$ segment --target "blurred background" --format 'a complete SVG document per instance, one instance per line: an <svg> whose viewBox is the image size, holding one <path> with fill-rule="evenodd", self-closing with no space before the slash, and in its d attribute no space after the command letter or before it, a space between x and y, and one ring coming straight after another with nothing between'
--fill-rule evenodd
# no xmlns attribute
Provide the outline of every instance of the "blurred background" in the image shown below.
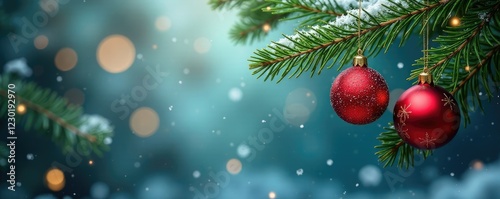
<svg viewBox="0 0 500 199"><path fill-rule="evenodd" d="M463 125L454 140L438 150L425 162L417 158L415 168L401 171L395 167L383 168L376 159L374 146L380 143L375 139L392 118L392 109L399 95L413 84L407 81L413 62L421 56L421 40L416 37L401 48L393 47L388 53L369 58L369 65L384 75L390 90L390 104L383 116L373 123L361 126L351 125L341 120L330 107L329 94L332 81L339 72L334 69L324 71L320 76L286 80L279 84L256 79L248 69L248 59L255 50L281 38L281 34L293 34L294 21L283 23L263 40L245 45L236 45L228 38L228 31L235 22L237 14L227 11L212 11L206 0L162 1L158 0L104 0L22 0L14 1L0 0L1 17L0 64L6 68L10 64L25 66L32 70L27 79L57 92L73 103L82 105L86 113L108 121L114 128L114 137L105 141L111 147L102 157L94 156L64 155L52 141L36 132L20 132L16 147L16 172L17 188L15 192L8 190L6 180L1 181L0 198L35 198L40 199L63 198L157 199L220 198L281 198L285 199L328 198L500 198L500 134L499 125L500 97L497 91L491 101L483 96L484 112L471 106L472 123L465 129ZM51 186L52 180L50 176L66 183L58 187ZM51 170L57 164L60 172Z"/></svg>

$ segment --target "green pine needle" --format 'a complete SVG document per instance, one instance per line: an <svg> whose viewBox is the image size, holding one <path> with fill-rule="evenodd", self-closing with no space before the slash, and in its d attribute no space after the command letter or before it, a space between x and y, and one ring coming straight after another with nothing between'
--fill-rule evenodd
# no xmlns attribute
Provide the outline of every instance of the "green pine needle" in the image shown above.
<svg viewBox="0 0 500 199"><path fill-rule="evenodd" d="M378 157L379 162L383 163L383 167L392 166L397 162L397 167L407 169L414 166L415 155L421 155L425 159L431 155L432 155L432 150L423 150L417 149L404 142L400 137L394 127L392 123L388 123L389 127L383 127L386 131L380 134L377 138L382 143L374 147L380 150L375 153Z"/></svg>
<svg viewBox="0 0 500 199"><path fill-rule="evenodd" d="M491 98L500 85L500 2L495 0L472 1L468 0L428 0L426 5L422 0L409 0L402 3L391 2L383 6L388 10L380 14L374 15L363 10L367 17L360 20L361 24L360 40L366 56L373 56L384 50L385 54L398 38L400 48L412 37L421 37L425 27L422 23L424 15L428 15L432 34L431 39L434 47L428 50L429 58L428 65L434 77L434 82L452 93L459 103L465 127L470 121L469 112L483 109L483 101ZM225 8L240 9L241 21L252 21L255 23L237 24L231 33L231 38L238 42L263 38L265 34L258 28L267 19L272 19L271 15L262 15L262 12L276 15L276 19L295 20L298 28L303 28L277 42L272 42L265 48L256 50L249 59L251 72L259 78L280 82L286 78L299 77L305 72L309 72L311 77L321 74L323 70L335 67L339 70L350 61L356 53L358 38L357 24L353 23L342 26L335 26L330 23L348 12L341 7L325 1L295 0L253 0L249 1L213 0L212 5L222 4ZM408 169L414 165L414 156L421 154L426 158L431 155L433 151L424 151L416 149L401 140L391 123L377 139L382 143L375 148L380 149L376 154L385 167L395 164L399 167ZM424 61L421 57L415 63L419 68L413 70L409 76L408 81L417 78L424 68ZM457 27L448 25L451 17L459 17L461 24ZM245 35L237 34L245 30L251 30ZM254 12L253 6L259 8L259 12ZM357 14L348 14L358 20ZM351 5L350 9L356 9L358 5ZM273 22L273 27L281 20Z"/></svg>
<svg viewBox="0 0 500 199"><path fill-rule="evenodd" d="M108 146L104 143L104 139L112 136L112 127L94 126L88 126L86 117L82 117L83 112L81 107L71 104L64 98L59 96L53 91L39 87L36 83L23 81L8 74L3 74L0 78L0 116L4 118L8 117L8 104L14 104L18 108L21 104L26 107L26 111L22 114L16 111L15 118L16 130L18 134L20 130L28 131L32 130L48 137L54 142L61 147L63 152L68 152L73 151L75 147L81 149L78 151L90 151L97 155L102 155L102 151L108 150ZM12 94L14 90L15 101L9 101L9 92ZM81 131L82 125L87 125L88 132ZM8 84L13 84L16 88L8 90ZM0 155L3 155L2 149L0 147ZM84 155L90 155L93 153L83 154ZM5 158L5 156L0 156L0 158Z"/></svg>

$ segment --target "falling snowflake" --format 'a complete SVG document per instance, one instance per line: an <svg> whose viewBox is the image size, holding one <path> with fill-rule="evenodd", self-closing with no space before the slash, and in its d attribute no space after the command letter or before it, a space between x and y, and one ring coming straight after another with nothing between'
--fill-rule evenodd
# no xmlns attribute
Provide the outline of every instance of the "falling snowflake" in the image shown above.
<svg viewBox="0 0 500 199"><path fill-rule="evenodd" d="M327 163L328 166L332 166L333 164L333 160L332 159L328 159L326 163Z"/></svg>
<svg viewBox="0 0 500 199"><path fill-rule="evenodd" d="M405 105L401 106L401 108L398 112L397 116L399 119L401 123L405 123L405 121L409 118L409 114L413 112L411 111L406 110L411 106L411 102L408 106Z"/></svg>
<svg viewBox="0 0 500 199"><path fill-rule="evenodd" d="M301 168L297 170L296 173L298 176L301 176L303 173L304 172L302 168Z"/></svg>
<svg viewBox="0 0 500 199"><path fill-rule="evenodd" d="M431 138L427 132L426 131L425 138L419 138L421 144L425 144L427 149L429 149L429 145L432 146L436 145L435 144L436 138Z"/></svg>
<svg viewBox="0 0 500 199"><path fill-rule="evenodd" d="M451 110L453 110L453 106L455 106L455 102L454 102L453 98L450 97L444 93L442 94L446 97L440 100L444 102L445 102L443 106L449 105Z"/></svg>

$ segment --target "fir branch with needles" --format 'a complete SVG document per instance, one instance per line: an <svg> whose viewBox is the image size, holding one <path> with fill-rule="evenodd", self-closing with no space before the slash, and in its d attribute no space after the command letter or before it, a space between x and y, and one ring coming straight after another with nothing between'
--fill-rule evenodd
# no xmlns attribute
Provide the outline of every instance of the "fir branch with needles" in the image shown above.
<svg viewBox="0 0 500 199"><path fill-rule="evenodd" d="M49 89L40 88L36 83L24 81L14 75L8 73L0 76L0 115L3 119L8 116L8 111L17 111L14 118L18 132L22 126L24 131L34 131L50 138L54 142L61 147L63 153L71 152L76 148L80 151L89 151L85 155L95 154L101 156L103 151L108 150L105 139L111 139L113 129L107 122L99 121L96 122L94 118L84 115L81 107L70 103L64 98L59 96L53 91ZM17 110L9 110L9 105L15 105L15 107L24 106L25 110L21 111ZM14 89L9 89L8 84L14 85ZM0 158L5 158L4 156L0 156ZM0 155L2 154L0 149Z"/></svg>
<svg viewBox="0 0 500 199"><path fill-rule="evenodd" d="M232 28L229 33L229 37L236 43L244 44L253 42L253 41L261 39L268 34L269 31L277 27L281 19L287 16L289 14L273 14L269 12L270 8L275 5L273 2L268 2L257 0L210 0L209 3L212 7L212 9L218 10L227 9L233 9L237 8L241 11L238 14L239 20Z"/></svg>
<svg viewBox="0 0 500 199"><path fill-rule="evenodd" d="M272 42L265 48L256 50L249 58L249 68L257 78L279 82L287 78L299 77L305 72L309 72L311 77L321 74L324 69L332 69L335 65L338 71L351 61L352 57L356 55L358 38L367 56L375 56L383 50L385 54L390 48L403 46L412 38L417 38L422 35L427 24L422 24L423 17L428 17L427 22L431 30L432 48L427 50L429 70L434 77L434 82L452 93L459 103L465 127L470 121L469 110L478 107L482 109L482 100L478 93L483 91L488 98L492 97L500 84L500 2L495 0L425 0L382 0L365 2L361 16L361 27L360 32L354 20L358 20L356 2L352 1L350 5L338 5L338 1L328 0L266 0L258 1L262 5L257 13L262 11L277 15L283 20L297 20L297 29L294 35L283 35L282 39ZM408 169L413 166L415 156L421 153L425 159L433 152L419 150L403 142L391 123L377 139L381 142L376 153L380 161L385 167L395 164L399 167ZM408 76L408 80L414 80L424 70L424 58L415 61L416 68ZM448 25L451 17L458 17L462 23L458 26ZM230 8L249 11L248 7L234 6Z"/></svg>

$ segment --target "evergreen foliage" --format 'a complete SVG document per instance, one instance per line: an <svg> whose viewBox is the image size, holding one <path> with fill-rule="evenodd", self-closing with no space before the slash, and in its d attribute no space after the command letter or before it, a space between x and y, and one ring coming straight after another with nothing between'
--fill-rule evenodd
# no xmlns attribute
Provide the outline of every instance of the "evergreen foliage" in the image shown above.
<svg viewBox="0 0 500 199"><path fill-rule="evenodd" d="M15 111L15 129L17 135L22 131L34 131L48 137L54 142L61 147L63 152L66 153L77 149L88 154L81 155L88 155L95 154L101 156L103 151L109 149L104 140L112 136L113 128L107 124L103 124L94 120L90 121L91 117L83 115L82 107L68 103L66 99L49 89L42 88L35 83L24 81L14 75L8 73L0 76L0 117L5 120L8 116L8 113ZM5 158L8 154L5 143L0 144L0 158ZM22 113L16 110L20 105L26 106L26 112ZM14 89L10 89L9 84L15 85Z"/></svg>
<svg viewBox="0 0 500 199"><path fill-rule="evenodd" d="M403 46L412 37L420 37L424 32L426 26L430 27L432 47L427 52L429 56L428 66L436 84L443 87L452 93L459 102L465 126L470 123L469 110L478 107L482 109L481 98L478 94L482 87L487 98L491 98L500 83L500 1L494 0L427 0L378 0L383 3L377 8L371 7L365 2L363 12L359 18L361 22L361 30L358 34L357 20L358 20L356 1L349 5L340 5L335 2L347 2L328 0L211 0L210 3L214 9L239 9L239 21L230 32L231 38L237 42L250 41L261 38L268 33L257 27L272 20L273 27L286 20L296 20L298 29L294 35L283 35L283 39L271 43L263 49L257 49L249 59L250 70L259 78L280 82L286 78L299 77L306 71L311 77L321 74L324 69L332 69L335 65L338 70L350 62L357 52L358 36L366 56L374 56L382 51L386 52L398 41L397 46ZM397 161L399 167L408 168L413 165L415 155L422 154L425 159L433 152L418 150L404 143L391 124L377 139L382 142L377 147L379 160L386 166L392 165ZM421 57L415 63L416 68L408 76L408 80L415 80L424 68L424 61ZM452 26L449 22L452 17L460 18L460 26ZM422 24L423 17L428 17L428 24Z"/></svg>

